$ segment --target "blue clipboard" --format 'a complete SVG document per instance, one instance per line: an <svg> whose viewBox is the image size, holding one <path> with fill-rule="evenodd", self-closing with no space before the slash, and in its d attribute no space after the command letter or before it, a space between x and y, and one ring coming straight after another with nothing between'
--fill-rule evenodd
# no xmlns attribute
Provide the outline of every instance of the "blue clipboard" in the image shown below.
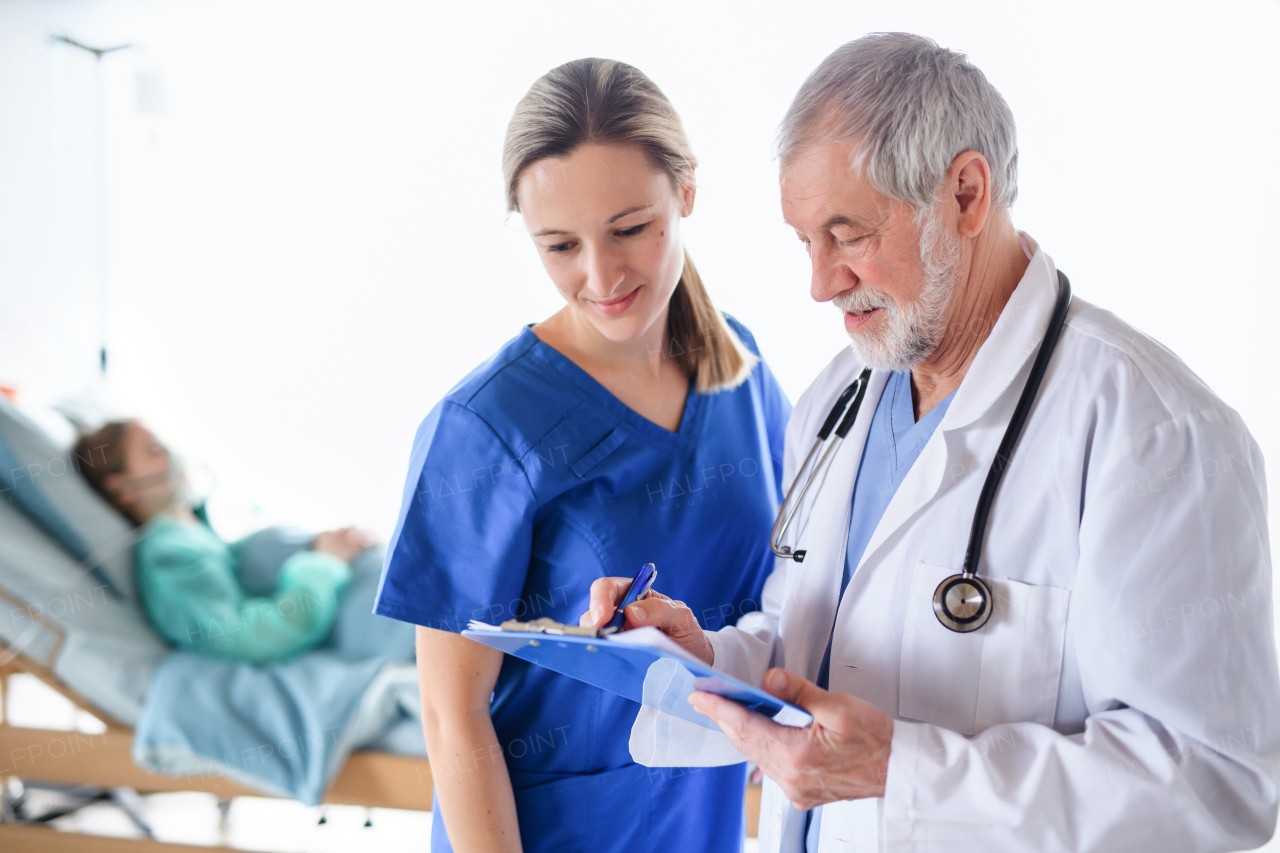
<svg viewBox="0 0 1280 853"><path fill-rule="evenodd" d="M693 710L686 698L695 689L724 696L785 726L804 727L814 719L809 713L706 665L677 647L654 627L642 628L603 638L500 630L473 627L463 631L462 636L572 678L718 731L716 723Z"/></svg>

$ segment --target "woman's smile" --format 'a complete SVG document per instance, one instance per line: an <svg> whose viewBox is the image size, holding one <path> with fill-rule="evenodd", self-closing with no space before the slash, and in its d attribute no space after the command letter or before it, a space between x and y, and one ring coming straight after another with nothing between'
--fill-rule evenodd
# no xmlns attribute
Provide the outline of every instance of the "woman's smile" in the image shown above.
<svg viewBox="0 0 1280 853"><path fill-rule="evenodd" d="M606 300L586 300L605 316L614 316L624 313L634 302L642 287L638 286L628 293L622 296Z"/></svg>

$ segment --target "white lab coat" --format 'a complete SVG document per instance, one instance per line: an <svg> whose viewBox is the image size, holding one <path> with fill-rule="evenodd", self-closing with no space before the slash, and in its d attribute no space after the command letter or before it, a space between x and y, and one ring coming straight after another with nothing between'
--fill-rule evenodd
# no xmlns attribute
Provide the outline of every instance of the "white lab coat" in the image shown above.
<svg viewBox="0 0 1280 853"><path fill-rule="evenodd" d="M1280 757L1280 689L1273 634L1265 484L1260 451L1240 419L1168 349L1076 296L1035 406L993 504L980 569L999 599L986 627L964 636L944 630L930 610L937 582L960 570L978 495L1048 324L1057 290L1054 262L1023 235L1031 265L983 344L941 423L888 506L837 609L858 462L887 373L875 372L856 423L793 522L787 543L809 552L803 564L780 559L766 585L761 610L710 636L717 668L758 685L770 665L815 678L834 621L829 687L873 703L895 718L885 797L824 806L820 851L1208 851L1248 849L1266 842L1275 828ZM741 759L722 737L646 707L632 730L633 756L650 765L719 764ZM799 400L787 432L784 480L789 484L837 395L861 369L847 350L835 358ZM775 783L766 779L759 831L761 853L803 850L804 813L793 809Z"/></svg>

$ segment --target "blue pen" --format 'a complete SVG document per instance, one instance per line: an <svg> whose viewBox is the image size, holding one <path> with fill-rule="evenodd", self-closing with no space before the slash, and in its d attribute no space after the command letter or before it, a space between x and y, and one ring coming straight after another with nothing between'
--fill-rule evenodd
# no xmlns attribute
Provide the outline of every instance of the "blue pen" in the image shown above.
<svg viewBox="0 0 1280 853"><path fill-rule="evenodd" d="M650 589L656 578L657 570L653 563L646 563L641 568L632 582L626 594L618 606L613 617L601 631L605 633L611 633L622 629L625 623L625 608L639 600Z"/></svg>

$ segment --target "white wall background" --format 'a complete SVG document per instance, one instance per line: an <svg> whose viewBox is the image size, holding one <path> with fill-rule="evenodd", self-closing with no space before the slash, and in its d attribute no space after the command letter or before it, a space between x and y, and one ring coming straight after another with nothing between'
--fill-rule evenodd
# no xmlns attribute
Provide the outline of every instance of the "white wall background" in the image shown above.
<svg viewBox="0 0 1280 853"><path fill-rule="evenodd" d="M1015 219L1055 257L1081 296L1102 304L1169 345L1244 416L1270 460L1280 455L1280 420L1273 357L1280 276L1271 257L1277 231L1280 2L1269 0L1190 4L1055 3L522 3L303 2L299 0L0 1L0 384L18 385L30 400L54 400L91 386L97 370L95 61L48 39L57 32L97 45L131 42L135 48L102 59L111 392L114 402L217 471L221 496L265 508L257 520L284 518L314 526L354 522L386 535L393 524L411 436L418 421L451 385L526 323L546 317L559 303L516 219L505 218L498 162L505 124L518 97L548 67L585 54L622 58L650 73L682 112L701 162L699 199L685 237L718 304L750 325L793 399L845 340L836 315L809 301L807 259L779 215L770 142L778 120L803 77L831 48L866 31L915 30L968 53L1009 100L1019 122L1022 174ZM252 520L227 514L231 528Z"/></svg>

